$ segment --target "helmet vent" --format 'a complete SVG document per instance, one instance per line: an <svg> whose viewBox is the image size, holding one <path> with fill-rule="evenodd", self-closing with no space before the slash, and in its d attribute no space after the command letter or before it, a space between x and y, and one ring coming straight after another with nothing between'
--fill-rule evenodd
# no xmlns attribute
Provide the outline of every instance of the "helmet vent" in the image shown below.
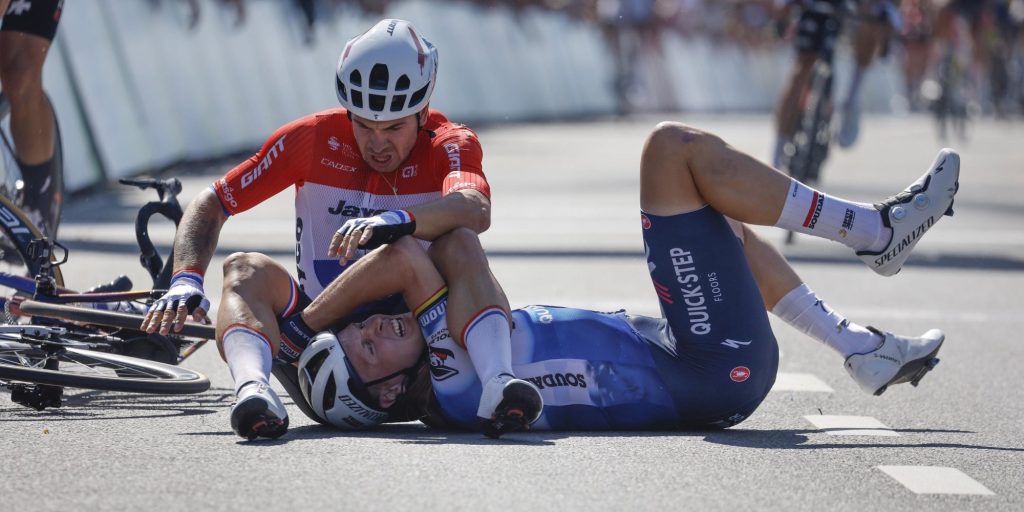
<svg viewBox="0 0 1024 512"><path fill-rule="evenodd" d="M382 90L386 91L388 89L389 81L389 73L388 68L385 64L379 63L374 65L370 72L369 83L369 89Z"/></svg>
<svg viewBox="0 0 1024 512"><path fill-rule="evenodd" d="M344 84L340 79L336 79L337 81L337 86L340 96L346 101L348 101L348 97L347 90Z"/></svg>
<svg viewBox="0 0 1024 512"><path fill-rule="evenodd" d="M369 94L369 106L372 111L379 112L383 111L386 98L385 96L376 94Z"/></svg>
<svg viewBox="0 0 1024 512"><path fill-rule="evenodd" d="M417 91L411 96L408 106L411 108L417 106L424 98L430 86L429 81L426 85Z"/></svg>
<svg viewBox="0 0 1024 512"><path fill-rule="evenodd" d="M362 93L357 90L352 90L351 94L352 98L352 104L358 108L363 108L363 102Z"/></svg>
<svg viewBox="0 0 1024 512"><path fill-rule="evenodd" d="M407 75L402 74L396 82L395 91L404 91L410 89L410 80Z"/></svg>
<svg viewBox="0 0 1024 512"><path fill-rule="evenodd" d="M393 96L391 105L390 110L393 112L399 112L403 110L405 103L406 95L397 95Z"/></svg>
<svg viewBox="0 0 1024 512"><path fill-rule="evenodd" d="M350 75L349 79L353 86L362 87L362 80L361 73L357 70L353 70Z"/></svg>
<svg viewBox="0 0 1024 512"><path fill-rule="evenodd" d="M330 411L334 406L336 398L336 382L333 373L328 377L323 394L323 411Z"/></svg>
<svg viewBox="0 0 1024 512"><path fill-rule="evenodd" d="M328 350L323 350L312 356L305 366L305 369L311 380L315 380L316 376L329 354Z"/></svg>

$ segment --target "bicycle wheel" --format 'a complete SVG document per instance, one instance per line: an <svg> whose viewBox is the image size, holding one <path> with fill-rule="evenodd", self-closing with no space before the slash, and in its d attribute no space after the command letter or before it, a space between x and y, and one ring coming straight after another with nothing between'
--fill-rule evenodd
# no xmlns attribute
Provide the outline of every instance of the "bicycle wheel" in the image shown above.
<svg viewBox="0 0 1024 512"><path fill-rule="evenodd" d="M53 318L90 324L136 330L140 328L143 316L130 314L38 302L30 300L26 300L19 304L19 309L29 315ZM207 339L212 339L216 338L215 327L189 322L183 326L182 331L174 333L176 335Z"/></svg>
<svg viewBox="0 0 1024 512"><path fill-rule="evenodd" d="M32 277L39 273L40 267L32 261L28 254L28 245L32 240L43 236L39 230L15 204L8 198L0 194L0 251L0 270L11 274ZM59 267L53 266L52 272L58 286L63 287L64 283L62 273Z"/></svg>
<svg viewBox="0 0 1024 512"><path fill-rule="evenodd" d="M205 392L210 386L210 382L204 375L184 368L126 356L67 347L52 355L35 343L0 341L0 379L11 381L109 391L155 394L191 394ZM45 362L55 359L59 362L56 370L44 368Z"/></svg>

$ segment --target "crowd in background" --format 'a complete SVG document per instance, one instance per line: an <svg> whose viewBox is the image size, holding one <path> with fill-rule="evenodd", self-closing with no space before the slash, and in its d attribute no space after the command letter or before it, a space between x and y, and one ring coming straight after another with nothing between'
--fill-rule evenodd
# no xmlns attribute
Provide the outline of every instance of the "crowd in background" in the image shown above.
<svg viewBox="0 0 1024 512"><path fill-rule="evenodd" d="M777 13L784 0L436 0L440 2L473 4L479 7L508 9L520 20L526 12L549 12L597 25L606 39L617 70L615 83L610 85L620 99L623 113L630 111L631 91L634 87L637 63L640 58L665 59L662 37L667 31L684 38L701 38L712 43L731 44L751 49L769 49L791 44L781 31ZM946 54L955 53L965 71L964 85L978 110L1005 116L1024 113L1024 12L1024 0L973 0L986 5L980 18L972 21L961 20L943 29L939 13L944 5L955 0L903 0L900 4L903 24L894 33L886 53L900 60L906 86L903 99L910 109L924 109L934 92L937 69ZM315 41L318 23L340 15L357 12L368 18L387 16L390 7L410 0L289 0L288 4L304 40L308 43ZM174 9L188 28L196 27L205 7L216 6L228 26L245 24L247 14L246 3L260 0L218 0L214 3L197 0L148 0L153 9Z"/></svg>

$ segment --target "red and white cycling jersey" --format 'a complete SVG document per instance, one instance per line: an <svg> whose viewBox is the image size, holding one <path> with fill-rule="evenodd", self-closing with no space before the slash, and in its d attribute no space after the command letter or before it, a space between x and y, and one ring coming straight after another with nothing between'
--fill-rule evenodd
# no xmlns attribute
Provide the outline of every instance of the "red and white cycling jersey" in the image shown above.
<svg viewBox="0 0 1024 512"><path fill-rule="evenodd" d="M385 176L371 169L364 161L355 142L351 123L345 110L339 108L312 114L289 123L278 129L255 155L233 169L212 185L226 215L233 215L253 207L291 185L296 185L295 207L296 217L296 260L299 286L313 299L346 267L339 266L337 258L328 258L327 251L332 236L347 220L372 216L386 210L403 209L435 200L458 190L475 189L489 197L490 191L482 170L482 150L475 133L461 125L452 123L440 112L430 110L427 119L409 156L396 171Z"/></svg>

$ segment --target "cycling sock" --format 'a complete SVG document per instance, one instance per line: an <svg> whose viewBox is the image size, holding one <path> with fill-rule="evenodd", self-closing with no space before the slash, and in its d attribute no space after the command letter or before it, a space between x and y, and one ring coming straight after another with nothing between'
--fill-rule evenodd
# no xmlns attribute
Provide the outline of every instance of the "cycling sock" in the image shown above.
<svg viewBox="0 0 1024 512"><path fill-rule="evenodd" d="M513 374L511 363L511 332L509 320L504 310L497 306L488 306L478 313L468 323L464 329L462 338L478 376L484 384L501 373Z"/></svg>
<svg viewBox="0 0 1024 512"><path fill-rule="evenodd" d="M826 195L797 181L793 180L781 214L775 226L789 230L829 239L843 244L857 251L877 251L883 249L888 243L891 236L891 231L883 226L880 212L872 205L865 203L857 203Z"/></svg>
<svg viewBox="0 0 1024 512"><path fill-rule="evenodd" d="M28 165L16 159L17 163L22 173L22 180L24 184L24 188L27 199L39 200L52 192L51 189L54 185L51 175L51 169L53 165L53 158L37 164ZM49 197L45 199L49 202Z"/></svg>
<svg viewBox="0 0 1024 512"><path fill-rule="evenodd" d="M271 345L267 337L260 332L240 324L234 324L227 329L222 338L222 351L235 385L236 395L242 386L250 382L256 382L269 386L269 377L272 366L272 352Z"/></svg>
<svg viewBox="0 0 1024 512"><path fill-rule="evenodd" d="M877 348L882 341L880 336L857 324L852 322L833 310L805 284L801 284L785 295L772 309L772 313L794 328L825 344L846 358L853 354L869 352Z"/></svg>

